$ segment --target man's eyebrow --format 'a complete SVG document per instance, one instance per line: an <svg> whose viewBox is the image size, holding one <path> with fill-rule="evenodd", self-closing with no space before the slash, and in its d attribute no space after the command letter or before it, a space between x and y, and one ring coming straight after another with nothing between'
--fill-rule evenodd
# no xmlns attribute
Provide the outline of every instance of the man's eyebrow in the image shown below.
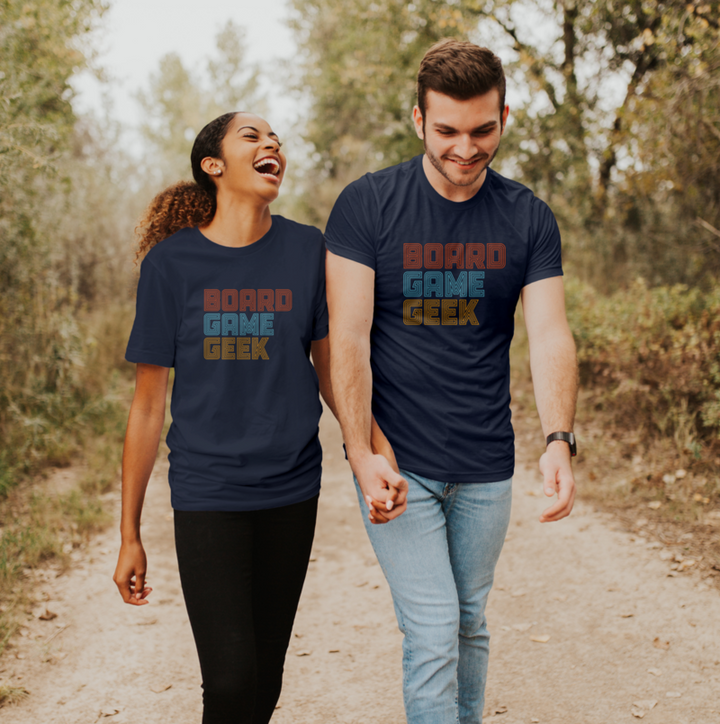
<svg viewBox="0 0 720 724"><path fill-rule="evenodd" d="M254 131L259 134L260 132L254 127L250 125L246 125L238 128L238 132L241 130L248 128ZM278 138L278 136L275 132L271 131L268 135L271 136L275 136L273 137Z"/></svg>
<svg viewBox="0 0 720 724"><path fill-rule="evenodd" d="M473 132L484 130L497 126L497 121L493 120L483 124L473 129ZM443 123L439 123L437 122L433 124L433 127L439 130L455 131L458 129Z"/></svg>

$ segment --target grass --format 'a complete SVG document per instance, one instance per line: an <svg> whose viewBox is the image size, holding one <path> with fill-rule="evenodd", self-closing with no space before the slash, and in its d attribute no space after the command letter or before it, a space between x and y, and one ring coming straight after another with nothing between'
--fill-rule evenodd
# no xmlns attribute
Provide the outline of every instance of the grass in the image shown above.
<svg viewBox="0 0 720 724"><path fill-rule="evenodd" d="M1 707L7 704L13 704L18 702L25 698L29 695L29 692L23 688L0 684L0 707Z"/></svg>
<svg viewBox="0 0 720 724"><path fill-rule="evenodd" d="M51 426L52 410L42 409L38 414L38 420L43 414L42 439L25 440L21 449L25 454L37 453L30 464L19 463L12 468L6 463L8 456L0 454L0 655L6 647L29 603L36 570L51 567L60 572L69 565L71 552L86 543L94 533L105 528L111 519L106 500L118 484L123 437L132 385L129 377L132 367L121 362L129 321L133 318L127 307L117 306L84 321L82 332L87 342L84 356L74 371L75 381L82 384L84 391L82 402L69 414L62 415L63 424L55 429ZM43 479L49 467L62 468L74 462L83 462L82 471L69 488L58 491L49 490Z"/></svg>
<svg viewBox="0 0 720 724"><path fill-rule="evenodd" d="M677 424L665 433L650 419L643 425L642 409L627 417L618 414L613 386L591 380L581 385L575 426L579 452L574 464L579 499L605 511L612 512L628 530L680 548L698 561L697 567L720 583L720 519L715 517L720 509L720 441L704 440L701 455L697 451L697 438L681 431ZM516 335L511 349L513 412L518 460L535 468L544 448L544 440L535 405L528 360L528 345L521 309L516 317ZM692 417L692 411L676 409L672 412L676 420Z"/></svg>

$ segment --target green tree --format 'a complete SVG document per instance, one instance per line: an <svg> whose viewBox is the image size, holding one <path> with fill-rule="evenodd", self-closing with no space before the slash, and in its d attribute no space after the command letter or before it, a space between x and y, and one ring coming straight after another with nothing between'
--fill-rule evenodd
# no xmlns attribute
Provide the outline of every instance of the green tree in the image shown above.
<svg viewBox="0 0 720 724"><path fill-rule="evenodd" d="M268 107L259 90L259 70L246 60L245 31L230 20L216 36L215 56L209 58L203 68L187 69L177 54L171 53L162 58L158 70L150 76L149 89L137 95L145 116L141 130L153 153L149 167L160 172L154 177L157 184L170 183L183 178L191 178L190 153L194 139L204 125L222 113L235 110L247 110L263 115Z"/></svg>
<svg viewBox="0 0 720 724"><path fill-rule="evenodd" d="M408 159L422 151L423 147L412 126L411 116L415 98L415 80L419 63L428 47L445 36L466 37L470 27L467 14L460 3L453 5L432 0L377 0L371 3L360 0L293 0L290 24L296 36L301 56L294 63L295 75L293 82L299 102L310 103L303 137L309 146L310 165L298 182L302 199L295 212L312 223L324 225L335 198L345 185L364 173Z"/></svg>

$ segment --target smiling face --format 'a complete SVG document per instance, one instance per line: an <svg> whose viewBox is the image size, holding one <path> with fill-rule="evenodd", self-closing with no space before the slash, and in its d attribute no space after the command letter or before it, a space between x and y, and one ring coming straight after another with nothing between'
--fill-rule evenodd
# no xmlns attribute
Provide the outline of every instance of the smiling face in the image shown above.
<svg viewBox="0 0 720 724"><path fill-rule="evenodd" d="M280 148L280 141L267 122L254 114L246 113L237 113L229 125L222 142L222 158L205 157L201 163L202 169L215 180L219 194L239 195L244 199L256 198L261 203L269 203L277 197L286 166L286 159Z"/></svg>
<svg viewBox="0 0 720 724"><path fill-rule="evenodd" d="M425 118L417 106L413 109L413 117L417 134L423 140L428 164L424 164L429 182L444 196L453 199L459 196L469 198L481 187L486 175L486 170L497 152L508 113L507 105L500 113L500 102L497 88L485 94L465 100L457 100L449 96L433 91L427 91Z"/></svg>

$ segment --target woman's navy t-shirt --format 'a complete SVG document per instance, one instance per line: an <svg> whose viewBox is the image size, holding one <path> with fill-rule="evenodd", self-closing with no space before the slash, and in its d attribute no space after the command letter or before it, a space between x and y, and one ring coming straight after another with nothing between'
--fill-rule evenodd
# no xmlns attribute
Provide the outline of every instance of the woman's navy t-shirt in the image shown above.
<svg viewBox="0 0 720 724"><path fill-rule="evenodd" d="M461 202L450 201L434 190L423 170L421 155L407 162L360 178L342 192L331 213L324 237L330 252L373 268L375 272L374 318L370 336L374 416L392 445L400 468L431 479L455 483L496 482L514 475L514 437L511 423L509 349L514 330L514 313L521 289L528 284L562 274L560 234L551 210L527 188L490 170L476 196Z"/></svg>
<svg viewBox="0 0 720 724"><path fill-rule="evenodd" d="M195 227L182 230L152 248L142 262L135 319L126 354L128 361L176 368L171 407L173 420L168 435L172 505L177 510L255 510L283 506L309 499L319 491L322 453L318 438L318 424L321 413L317 377L309 358L311 341L324 338L328 331L322 234L316 229L273 215L271 229L257 242L241 248L221 246L209 240Z"/></svg>

